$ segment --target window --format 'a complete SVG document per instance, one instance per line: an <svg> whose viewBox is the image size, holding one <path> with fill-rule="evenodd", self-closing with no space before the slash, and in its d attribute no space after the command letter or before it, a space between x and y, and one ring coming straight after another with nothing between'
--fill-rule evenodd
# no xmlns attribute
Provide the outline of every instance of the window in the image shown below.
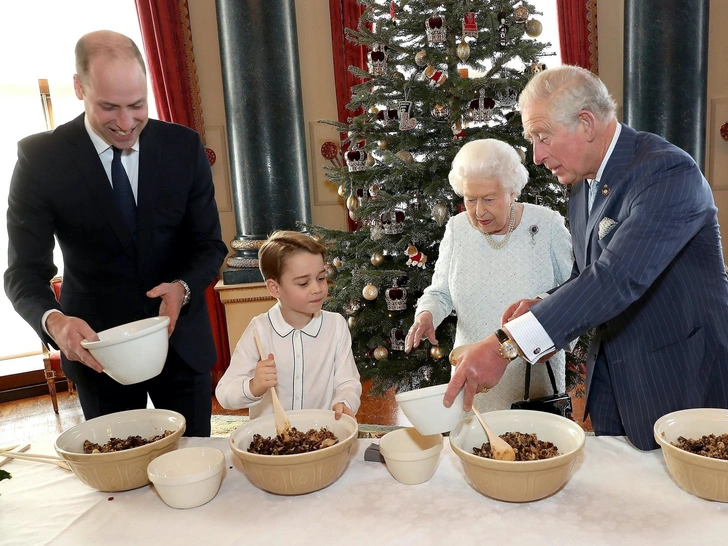
<svg viewBox="0 0 728 546"><path fill-rule="evenodd" d="M59 125L71 120L83 112L83 104L74 94L72 77L75 71L74 47L79 37L92 30L107 29L123 33L133 39L143 52L141 37L134 0L24 0L4 4L2 18L4 24L0 33L0 49L3 53L3 69L0 75L0 103L3 109L3 130L0 135L0 216L3 222L0 231L0 271L4 272L7 267L7 236L6 217L8 188L17 156L17 141L28 135L47 130L38 79L47 79L55 124ZM3 291L0 297L0 321L4 326L4 333L0 340L0 376L43 367L41 357L36 355L25 359L10 358L19 355L40 352L40 342L36 334L15 311ZM150 117L157 117L150 88L149 103ZM61 253L56 251L56 264L62 274Z"/></svg>

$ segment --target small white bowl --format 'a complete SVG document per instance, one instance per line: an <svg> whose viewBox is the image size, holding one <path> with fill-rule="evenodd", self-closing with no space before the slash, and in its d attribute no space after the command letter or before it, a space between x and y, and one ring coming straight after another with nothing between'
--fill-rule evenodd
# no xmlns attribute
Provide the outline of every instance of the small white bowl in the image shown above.
<svg viewBox="0 0 728 546"><path fill-rule="evenodd" d="M412 485L418 484L428 481L436 470L443 445L443 438L441 434L423 436L415 428L407 427L389 432L380 439L379 448L393 477L403 484Z"/></svg>
<svg viewBox="0 0 728 546"><path fill-rule="evenodd" d="M665 415L656 421L653 431L657 443L661 446L666 465L675 482L687 492L704 499L728 503L728 461L711 458L686 451L673 445L681 435L687 439L696 439L712 434L717 436L728 432L728 409L695 408L672 412Z"/></svg>
<svg viewBox="0 0 728 546"><path fill-rule="evenodd" d="M449 432L457 427L463 416L463 410L464 388L460 391L450 408L446 408L443 404L443 400L448 384L442 384L396 394L395 399L407 418L418 431L424 436Z"/></svg>
<svg viewBox="0 0 728 546"><path fill-rule="evenodd" d="M160 456L149 463L147 470L148 476L162 499L167 505L173 508L185 509L192 508L205 504L214 498L218 491L222 480L225 458L222 452L218 449L206 447L189 447L170 452Z"/></svg>
<svg viewBox="0 0 728 546"><path fill-rule="evenodd" d="M98 332L99 341L81 340L81 345L89 351L104 368L104 372L120 384L127 385L138 383L152 378L160 374L166 360L168 348L168 338L167 327L169 323L169 317L159 316L136 321Z"/></svg>

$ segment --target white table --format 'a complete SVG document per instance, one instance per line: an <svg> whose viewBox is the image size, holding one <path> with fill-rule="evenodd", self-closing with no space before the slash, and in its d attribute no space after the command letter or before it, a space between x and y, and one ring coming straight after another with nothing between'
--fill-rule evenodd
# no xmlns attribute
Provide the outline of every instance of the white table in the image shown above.
<svg viewBox="0 0 728 546"><path fill-rule="evenodd" d="M660 451L638 452L622 438L589 436L569 483L552 497L528 504L509 504L482 496L467 484L460 462L446 441L436 474L427 483L406 487L393 479L383 464L363 461L364 450L373 440L357 439L348 468L336 482L324 490L298 497L276 496L257 489L247 481L225 438L182 438L180 447L202 445L223 449L228 462L220 491L210 503L187 511L166 507L151 486L120 493L103 493L88 488L70 473L54 466L15 460L3 466L14 478L0 482L0 545L107 545L124 544L223 545L302 544L330 545L493 544L500 540L503 545L686 544L724 544L728 535L728 504L705 501L682 491L670 478ZM53 453L51 438L31 444L31 451Z"/></svg>

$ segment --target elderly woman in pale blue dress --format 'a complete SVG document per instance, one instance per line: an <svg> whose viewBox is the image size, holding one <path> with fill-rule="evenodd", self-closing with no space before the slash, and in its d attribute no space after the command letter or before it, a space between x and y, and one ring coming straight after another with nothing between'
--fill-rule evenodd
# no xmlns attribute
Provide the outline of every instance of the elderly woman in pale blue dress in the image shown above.
<svg viewBox="0 0 728 546"><path fill-rule="evenodd" d="M436 328L453 310L457 313L457 324L454 347L479 341L501 327L501 313L510 304L523 298L533 298L562 283L570 276L573 260L570 235L560 214L546 207L516 202L528 179L528 173L515 149L498 139L474 140L464 145L454 159L449 177L454 192L463 197L466 210L449 220L441 243L432 282L418 301L414 322L406 338L407 353L425 338L437 345ZM526 366L530 365L519 357L510 363L500 382L486 393L476 395L475 405L483 411L509 408L512 402L523 399ZM531 375L531 398L553 394L545 365L534 364ZM550 359L560 393L565 390L565 354L561 350Z"/></svg>

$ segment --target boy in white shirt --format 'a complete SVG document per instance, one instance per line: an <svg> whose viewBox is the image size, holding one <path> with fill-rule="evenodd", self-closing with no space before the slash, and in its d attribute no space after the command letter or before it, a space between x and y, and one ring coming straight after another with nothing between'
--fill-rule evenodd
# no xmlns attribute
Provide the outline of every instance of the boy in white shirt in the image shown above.
<svg viewBox="0 0 728 546"><path fill-rule="evenodd" d="M277 231L259 249L259 266L269 292L279 301L271 310L252 319L236 346L230 365L216 387L216 399L226 409L249 408L250 419L274 412L269 389L277 386L277 394L285 409L333 409L338 420L343 412L354 417L359 408L362 389L360 378L352 353L350 332L343 316L321 309L328 294L328 286L324 265L325 247L309 236L298 232ZM254 337L254 329L259 335L267 360L260 360Z"/></svg>

